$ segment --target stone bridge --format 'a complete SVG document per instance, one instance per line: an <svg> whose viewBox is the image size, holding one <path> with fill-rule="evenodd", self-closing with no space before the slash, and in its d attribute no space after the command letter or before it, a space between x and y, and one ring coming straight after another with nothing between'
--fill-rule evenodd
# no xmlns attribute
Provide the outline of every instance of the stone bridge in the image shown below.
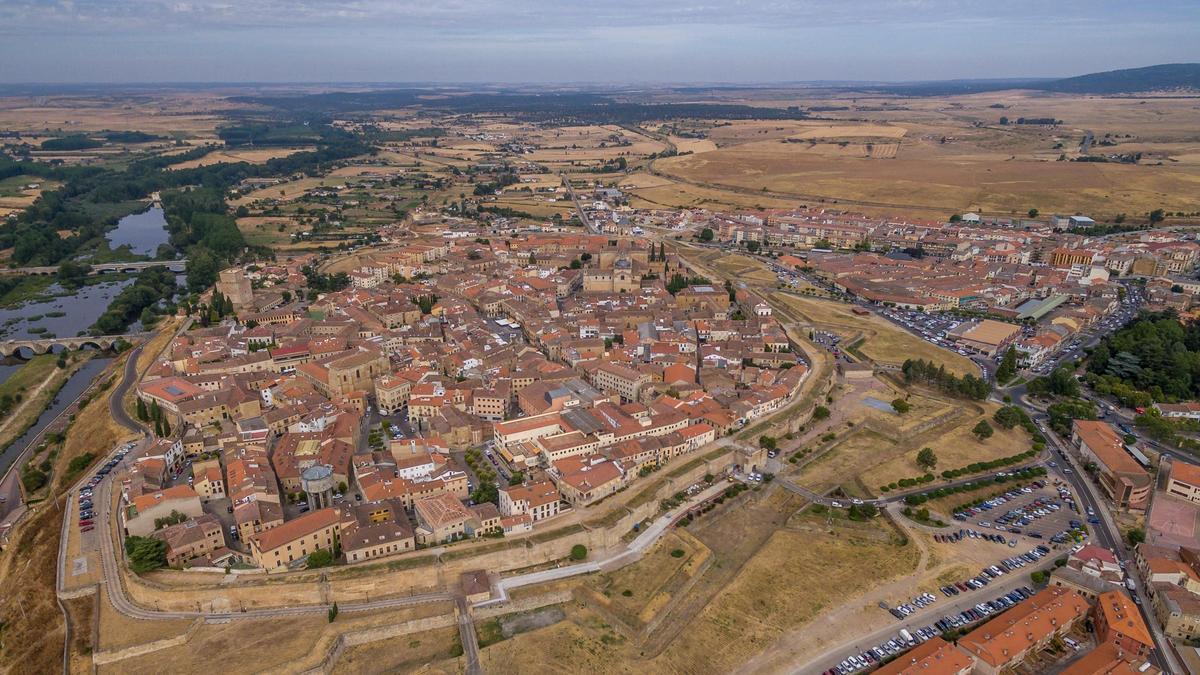
<svg viewBox="0 0 1200 675"><path fill-rule="evenodd" d="M57 347L69 350L89 347L100 350L109 350L119 341L133 342L152 334L150 333L135 333L123 335L88 336L39 339L9 340L0 342L0 356L4 357L19 356L22 348L28 349L35 355L45 354Z"/></svg>
<svg viewBox="0 0 1200 675"><path fill-rule="evenodd" d="M172 272L181 273L186 271L186 259L179 260L141 261L91 264L89 275L97 275L119 273L132 273L153 267L168 267ZM57 266L0 268L0 275L54 275L59 271Z"/></svg>

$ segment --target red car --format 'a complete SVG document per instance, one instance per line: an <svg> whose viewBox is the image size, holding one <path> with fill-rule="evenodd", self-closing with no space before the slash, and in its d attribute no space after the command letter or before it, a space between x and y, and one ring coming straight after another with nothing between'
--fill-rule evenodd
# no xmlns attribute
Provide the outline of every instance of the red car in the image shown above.
<svg viewBox="0 0 1200 675"><path fill-rule="evenodd" d="M91 531L94 529L94 525L87 525L83 527L81 527L80 532L83 533Z"/></svg>
<svg viewBox="0 0 1200 675"><path fill-rule="evenodd" d="M94 520L91 519L79 520L79 525L82 527L86 527L90 528L94 524Z"/></svg>

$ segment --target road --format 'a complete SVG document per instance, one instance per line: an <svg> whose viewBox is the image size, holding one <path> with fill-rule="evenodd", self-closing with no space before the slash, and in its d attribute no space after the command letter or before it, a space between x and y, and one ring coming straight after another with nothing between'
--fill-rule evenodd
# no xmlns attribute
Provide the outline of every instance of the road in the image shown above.
<svg viewBox="0 0 1200 675"><path fill-rule="evenodd" d="M689 499L685 504L660 516L621 551L613 553L601 559L503 578L496 583L492 599L480 602L474 606L485 606L507 602L509 591L525 586L549 582L604 570L614 570L637 561L676 521L684 516L691 507L719 494L729 487L727 483L717 482Z"/></svg>
<svg viewBox="0 0 1200 675"><path fill-rule="evenodd" d="M578 197L570 181L565 174L561 174L563 184L566 188L570 197L572 200L578 215L584 227L592 234L599 234L598 230L590 220L579 201Z"/></svg>

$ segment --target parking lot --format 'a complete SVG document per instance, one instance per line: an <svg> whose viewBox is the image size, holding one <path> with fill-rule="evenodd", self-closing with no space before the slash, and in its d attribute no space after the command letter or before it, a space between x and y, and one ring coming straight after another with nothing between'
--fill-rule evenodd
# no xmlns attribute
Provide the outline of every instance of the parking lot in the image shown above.
<svg viewBox="0 0 1200 675"><path fill-rule="evenodd" d="M1049 482L1038 481L1023 488L1016 488L974 507L964 509L952 514L960 529L948 535L949 543L957 543L965 538L984 539L1012 548L1044 543L1051 547L1080 542L1087 531L1083 520L1096 518L1094 514L1080 514L1068 484L1060 480Z"/></svg>
<svg viewBox="0 0 1200 675"><path fill-rule="evenodd" d="M970 601L954 603L952 607L948 607L940 614L931 614L922 625L897 629L896 636L845 659L835 666L825 671L823 675L845 675L870 669L882 662L895 657L913 647L953 629L966 629L1034 595L1034 588L1018 583L988 594L980 594L980 598L971 606ZM1018 575L1010 575L1005 580L1015 579ZM999 573L997 577L1007 576Z"/></svg>
<svg viewBox="0 0 1200 675"><path fill-rule="evenodd" d="M952 316L889 308L880 308L877 314L903 326L909 331L936 345L949 349L965 356L970 353L966 350L957 346L947 337L950 330L961 324L963 320Z"/></svg>

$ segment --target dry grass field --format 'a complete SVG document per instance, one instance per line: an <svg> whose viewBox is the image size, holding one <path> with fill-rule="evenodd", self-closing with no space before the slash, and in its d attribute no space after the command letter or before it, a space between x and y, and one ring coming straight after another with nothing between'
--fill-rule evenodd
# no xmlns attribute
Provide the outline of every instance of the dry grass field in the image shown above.
<svg viewBox="0 0 1200 675"><path fill-rule="evenodd" d="M846 602L876 585L916 570L919 553L915 546L865 541L837 535L816 535L782 530L774 533L768 542L741 570L734 580L671 645L659 659L664 670L671 672L724 673L731 671L769 646L786 631L810 623L826 610ZM705 654L703 661L697 661L696 654Z"/></svg>
<svg viewBox="0 0 1200 675"><path fill-rule="evenodd" d="M1046 212L1087 212L1100 215L1114 215L1119 212L1143 213L1154 208L1191 211L1200 210L1200 173L1173 168L1093 163L1022 161L933 161L905 159L903 149L896 158L887 161L806 153L788 144L767 145L751 144L706 153L656 161L655 168L667 175L707 186L725 186L789 196L801 200L889 206L901 211L912 208L939 208L948 213L977 210L989 213L1017 214L1035 205Z"/></svg>
<svg viewBox="0 0 1200 675"><path fill-rule="evenodd" d="M931 447L939 461L934 472L1021 453L1029 448L1030 440L1021 428L1006 430L994 424L995 434L985 441L979 441L970 431L981 418L990 420L998 406L994 404L946 400L886 387L869 394L881 400L890 401L892 396L906 396L913 409L904 416L878 411L857 400L840 399L834 402L857 428L851 429L846 424L834 430L843 436L830 450L804 465L793 476L794 481L807 488L822 493L839 486L855 496L875 496L881 494L880 487L900 479L920 476L927 471L916 464L916 456L922 448ZM867 419L874 419L888 426L858 426ZM928 423L935 426L922 430Z"/></svg>
<svg viewBox="0 0 1200 675"><path fill-rule="evenodd" d="M235 163L244 162L252 164L262 164L271 159L285 157L295 153L310 151L314 149L311 145L306 147L258 149L237 149L212 152L201 158L173 165L171 169L187 169L221 163Z"/></svg>
<svg viewBox="0 0 1200 675"><path fill-rule="evenodd" d="M925 359L943 365L950 371L959 375L968 374L980 375L978 367L968 359L954 352L940 348L905 331L874 315L862 316L852 313L849 306L832 301L799 296L789 293L777 292L771 295L773 301L784 305L819 329L826 330L850 339L861 336L865 339L858 348L865 356L880 363L899 364L910 358Z"/></svg>
<svg viewBox="0 0 1200 675"><path fill-rule="evenodd" d="M85 96L17 97L0 98L0 128L25 132L52 131L75 132L90 132L108 130L131 130L166 135L178 134L195 137L215 138L215 128L223 122L222 112L235 106L218 94L191 92L176 94L164 94L113 104Z"/></svg>
<svg viewBox="0 0 1200 675"><path fill-rule="evenodd" d="M845 121L756 121L720 123L700 129L717 148L655 161L654 170L698 187L787 198L794 201L838 203L916 215L970 211L1015 215L1035 206L1044 213L1081 211L1101 216L1141 213L1161 207L1171 211L1200 211L1200 172L1195 129L1200 127L1200 113L1191 99L1114 99L1049 95L1015 91L944 98L912 99L875 98L865 111L846 99L763 101L759 104L844 105L848 110L822 113L823 117L846 117ZM1093 145L1090 155L1143 152L1141 164L1057 162L1078 156L1081 139L1089 131L1109 145ZM1064 122L1057 126L998 124L1001 114L1013 120L1022 117L1053 117ZM659 192L654 201L694 205L682 191L673 195Z"/></svg>
<svg viewBox="0 0 1200 675"><path fill-rule="evenodd" d="M916 464L916 454L924 447L931 447L939 460L935 472L963 467L972 463L1018 454L1029 449L1031 441L1022 428L1007 430L991 422L992 415L999 405L983 404L984 412L974 413L974 405L963 405L963 414L947 427L939 427L900 444L903 451L889 457L873 457L860 463L858 470L862 481L871 489L877 491L877 487L902 478L922 475L925 471ZM995 430L995 434L983 442L979 440L970 432L980 419L987 419Z"/></svg>

